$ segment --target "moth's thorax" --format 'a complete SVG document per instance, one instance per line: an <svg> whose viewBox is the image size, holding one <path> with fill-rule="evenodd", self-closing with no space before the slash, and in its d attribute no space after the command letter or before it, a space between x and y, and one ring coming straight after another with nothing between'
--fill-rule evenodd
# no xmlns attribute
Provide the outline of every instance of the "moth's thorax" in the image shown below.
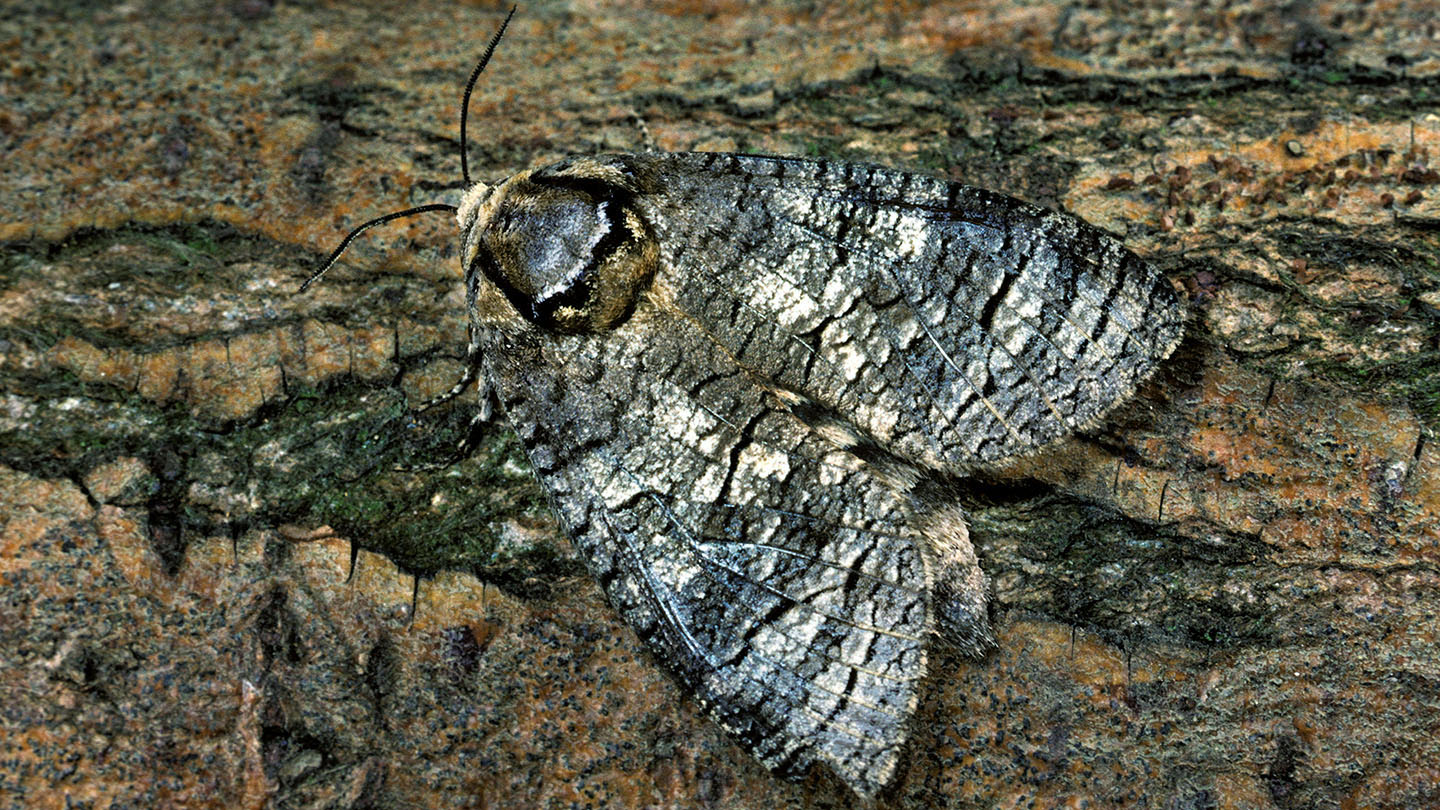
<svg viewBox="0 0 1440 810"><path fill-rule="evenodd" d="M638 189L610 166L581 160L517 174L492 188L477 186L468 191L457 213L464 237L463 257L472 296L480 300L499 299L485 288L492 285L520 318L541 330L569 334L609 331L624 322L632 313L654 274L659 255L657 240L633 202Z"/></svg>

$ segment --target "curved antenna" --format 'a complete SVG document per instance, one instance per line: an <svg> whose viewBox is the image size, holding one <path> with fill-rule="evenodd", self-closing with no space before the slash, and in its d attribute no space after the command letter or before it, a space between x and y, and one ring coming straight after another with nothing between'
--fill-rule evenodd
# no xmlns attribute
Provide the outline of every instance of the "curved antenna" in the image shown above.
<svg viewBox="0 0 1440 810"><path fill-rule="evenodd" d="M433 211L458 212L457 206L436 202L384 215L368 221L353 229L330 255L321 267L302 284L298 292L303 293L316 282L334 265L350 244L357 236L370 228L396 219ZM490 41L484 53L472 72L466 86L461 109L461 150L462 174L467 187L471 185L468 168L466 131L469 101L476 81L490 59L518 6L513 6Z"/></svg>
<svg viewBox="0 0 1440 810"><path fill-rule="evenodd" d="M303 283L298 292L303 293L332 267L350 244L358 235L372 227L397 219L433 211L448 211L453 213L458 210L456 206L442 203L424 205L409 209L384 215L368 221L353 229L330 255L320 269L315 272Z"/></svg>
<svg viewBox="0 0 1440 810"><path fill-rule="evenodd" d="M471 185L471 179L468 170L468 149L466 137L466 128L468 116L468 108L473 89L481 73L486 66L516 10L519 6L512 6L509 13L490 41L484 53L470 75L462 100L460 127L461 147L462 177L467 187Z"/></svg>

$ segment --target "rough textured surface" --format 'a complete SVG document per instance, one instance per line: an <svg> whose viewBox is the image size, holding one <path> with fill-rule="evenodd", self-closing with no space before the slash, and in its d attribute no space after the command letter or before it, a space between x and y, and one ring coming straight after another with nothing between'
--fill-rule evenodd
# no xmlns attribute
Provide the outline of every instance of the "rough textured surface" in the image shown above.
<svg viewBox="0 0 1440 810"><path fill-rule="evenodd" d="M0 792L9 806L110 805L404 807L567 805L843 806L849 794L825 776L799 786L774 779L715 728L644 655L559 538L510 438L487 431L476 458L440 471L395 469L441 458L466 423L465 405L410 419L402 404L445 390L462 364L465 322L453 226L443 216L376 230L325 283L299 299L289 294L348 226L366 216L459 193L455 110L460 85L500 9L414 2L403 13L234 2L194 10L129 6L9 15L0 25L3 272L0 276L0 676L6 701ZM1114 232L1187 289L1194 313L1187 341L1135 404L1087 436L1009 470L1006 485L975 492L973 537L995 584L997 652L983 662L936 661L908 768L885 801L899 806L1416 807L1440 800L1437 628L1440 600L1439 172L1440 70L1428 4L1315 3L1279 14L1260 3L1100 10L1072 4L825 6L535 4L522 9L475 100L473 169L491 180L568 154L641 148L643 126L661 148L745 150L863 160L928 172L1067 209ZM409 570L428 571L413 619ZM364 548L349 580L349 540Z"/></svg>

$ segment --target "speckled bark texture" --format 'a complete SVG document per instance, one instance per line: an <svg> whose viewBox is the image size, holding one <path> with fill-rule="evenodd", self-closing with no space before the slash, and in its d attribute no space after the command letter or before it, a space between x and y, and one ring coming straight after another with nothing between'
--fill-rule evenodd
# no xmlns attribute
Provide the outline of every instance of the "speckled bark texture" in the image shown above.
<svg viewBox="0 0 1440 810"><path fill-rule="evenodd" d="M458 101L465 76L505 9L423 1L342 7L232 2L9 12L0 25L0 698L0 807L845 807L854 797L823 772L797 784L776 779L727 738L644 652L560 535L508 428L479 426L470 458L447 464L475 406L470 398L415 416L406 406L447 389L464 365L465 317L453 220L439 215L372 230L315 290L292 293L350 225L394 208L459 198ZM967 182L1066 210L1116 234L1187 292L1189 336L1134 402L1085 435L1014 465L968 495L973 539L992 582L998 650L982 661L937 655L904 766L878 804L898 807L1413 808L1440 800L1440 277L1440 30L1430 3L1173 4L600 4L539 2L520 8L471 109L472 172L491 181L572 154L659 149L763 152L870 162Z"/></svg>

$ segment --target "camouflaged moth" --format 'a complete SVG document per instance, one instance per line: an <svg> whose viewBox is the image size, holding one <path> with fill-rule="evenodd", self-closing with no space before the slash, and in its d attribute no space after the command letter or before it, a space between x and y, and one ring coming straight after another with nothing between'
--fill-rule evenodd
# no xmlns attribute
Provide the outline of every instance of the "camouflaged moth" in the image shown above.
<svg viewBox="0 0 1440 810"><path fill-rule="evenodd" d="M1132 393L1182 337L1183 307L1167 281L1110 236L1074 218L973 187L891 169L818 160L714 153L643 153L572 158L488 185L471 182L464 154L465 106L505 27L503 23L470 78L461 115L462 168L468 187L460 206L426 205L368 222L351 233L307 285L326 271L359 231L396 217L431 210L456 211L462 236L472 379L481 376L513 425L564 527L617 611L718 722L771 770L793 776L823 764L864 797L876 794L894 777L936 638L979 657L995 644L987 615L987 584L948 482L1085 429Z"/></svg>

